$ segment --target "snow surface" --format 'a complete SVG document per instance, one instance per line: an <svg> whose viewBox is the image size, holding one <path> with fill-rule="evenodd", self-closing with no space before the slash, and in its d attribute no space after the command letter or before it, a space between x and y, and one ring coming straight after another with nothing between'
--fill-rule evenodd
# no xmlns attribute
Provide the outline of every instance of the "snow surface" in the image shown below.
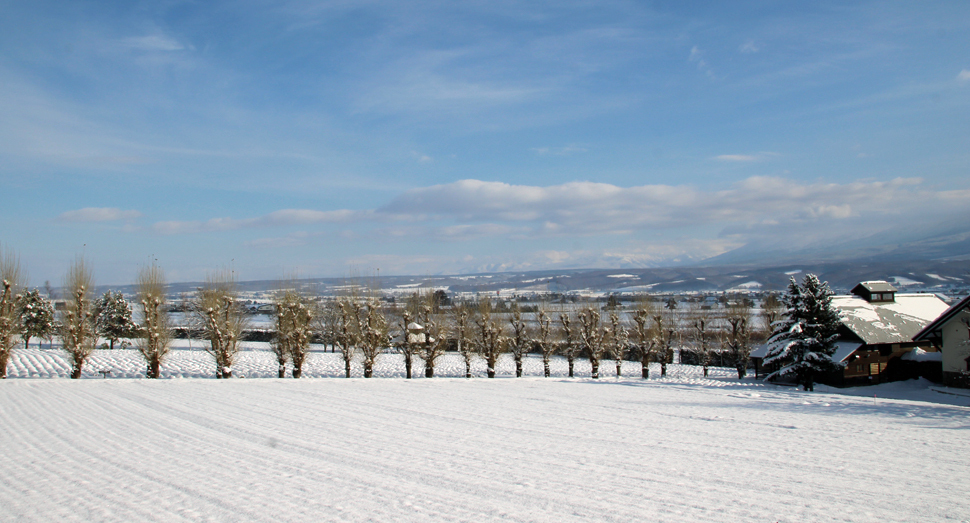
<svg viewBox="0 0 970 523"><path fill-rule="evenodd" d="M898 276L891 277L897 285L903 286L920 285L924 282L914 280L906 277Z"/></svg>
<svg viewBox="0 0 970 523"><path fill-rule="evenodd" d="M255 380L13 379L0 382L0 450L7 458L0 470L0 519L22 521L653 521L676 522L715 521L800 522L825 521L965 521L970 515L964 495L970 488L968 408L911 401L805 392L722 377L708 380L675 364L668 380L510 379L265 379Z"/></svg>

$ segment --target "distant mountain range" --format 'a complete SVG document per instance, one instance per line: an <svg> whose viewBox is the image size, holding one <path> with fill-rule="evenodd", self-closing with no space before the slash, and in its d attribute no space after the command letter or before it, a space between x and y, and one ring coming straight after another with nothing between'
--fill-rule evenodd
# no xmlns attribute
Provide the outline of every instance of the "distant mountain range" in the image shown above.
<svg viewBox="0 0 970 523"><path fill-rule="evenodd" d="M577 269L424 276L382 276L378 282L364 277L351 282L343 278L322 278L299 280L299 284L322 294L338 293L350 283L380 288L384 293L406 295L420 288L446 288L449 293L484 292L504 295L555 292L563 293L578 292L602 293L625 292L672 293L693 292L727 292L784 290L791 276L799 279L808 273L815 273L838 293L845 293L860 281L885 280L893 283L903 292L935 292L955 297L970 295L970 232L962 227L917 238L915 232L904 238L884 233L860 240L845 241L829 244L814 244L794 249L773 249L751 245L691 265L657 268ZM240 282L239 289L250 292L272 291L280 285L274 280ZM201 285L197 282L170 284L169 291L173 294L193 291ZM132 286L116 288L127 293L135 291Z"/></svg>

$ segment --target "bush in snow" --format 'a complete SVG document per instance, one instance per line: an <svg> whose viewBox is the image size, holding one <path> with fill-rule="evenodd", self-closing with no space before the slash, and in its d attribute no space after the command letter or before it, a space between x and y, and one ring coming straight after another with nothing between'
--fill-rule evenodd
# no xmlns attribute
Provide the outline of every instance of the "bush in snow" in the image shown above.
<svg viewBox="0 0 970 523"><path fill-rule="evenodd" d="M609 320L610 324L607 339L607 350L615 362L616 374L617 378L621 377L622 373L621 369L622 363L629 351L629 334L627 329L621 322L619 315L615 310L611 310L609 314Z"/></svg>
<svg viewBox="0 0 970 523"><path fill-rule="evenodd" d="M70 268L66 278L64 289L67 295L66 307L62 315L61 328L61 334L63 349L67 352L72 364L72 379L80 378L84 364L95 348L97 340L94 318L94 309L88 293L94 288L93 277L83 258L78 256Z"/></svg>
<svg viewBox="0 0 970 523"><path fill-rule="evenodd" d="M436 308L437 293L422 298L418 311L418 316L422 329L419 335L418 355L424 362L426 379L434 377L434 369L437 361L446 349L445 339L446 335L445 328L435 312Z"/></svg>
<svg viewBox="0 0 970 523"><path fill-rule="evenodd" d="M698 305L694 305L689 309L687 320L684 324L685 329L686 339L690 340L697 358L697 363L703 367L703 373L704 377L708 377L709 373L709 367L711 363L711 349L709 341L712 318L711 310L702 307Z"/></svg>
<svg viewBox="0 0 970 523"><path fill-rule="evenodd" d="M508 319L512 334L508 339L509 345L509 351L512 355L515 362L516 370L516 377L522 377L523 369L523 357L528 353L530 346L527 334L527 328L526 323L522 320L521 310L517 302L512 305L512 311Z"/></svg>
<svg viewBox="0 0 970 523"><path fill-rule="evenodd" d="M651 361L655 361L657 357L657 345L649 324L654 308L651 302L647 296L642 296L638 300L632 314L633 324L631 332L635 354L640 358L642 377L644 379L649 379L649 365Z"/></svg>
<svg viewBox="0 0 970 523"><path fill-rule="evenodd" d="M552 357L558 350L558 344L551 339L552 331L551 327L552 321L550 316L543 305L539 305L535 314L535 321L537 328L536 336L533 342L538 349L542 356L544 372L544 377L550 377L550 361Z"/></svg>
<svg viewBox="0 0 970 523"><path fill-rule="evenodd" d="M52 337L55 329L54 316L54 308L50 301L42 296L37 288L22 294L17 304L25 349L28 345L31 337L48 338Z"/></svg>
<svg viewBox="0 0 970 523"><path fill-rule="evenodd" d="M741 380L746 374L751 348L749 324L751 313L751 307L741 299L728 307L725 319L727 323L727 331L723 339L723 343L733 359L738 375Z"/></svg>
<svg viewBox="0 0 970 523"><path fill-rule="evenodd" d="M137 344L138 349L145 359L146 363L146 377L158 379L160 373L160 366L169 352L169 345L172 338L172 334L168 320L165 298L165 287L164 274L161 269L153 265L143 269L138 276L137 284L139 301L143 308L144 315L141 330L141 338Z"/></svg>
<svg viewBox="0 0 970 523"><path fill-rule="evenodd" d="M20 331L20 325L17 308L18 295L25 283L25 278L20 266L19 257L10 249L0 252L0 280L2 280L2 287L0 297L0 378L5 378L7 365L12 350L16 343L16 337Z"/></svg>
<svg viewBox="0 0 970 523"><path fill-rule="evenodd" d="M279 377L283 378L285 374L285 365L288 359L293 361L292 378L299 378L302 374L303 365L309 352L309 346L312 335L312 322L314 317L311 304L306 296L293 289L285 289L276 294L276 332L271 347L276 355L279 365Z"/></svg>
<svg viewBox="0 0 970 523"><path fill-rule="evenodd" d="M813 274L807 274L800 287L792 277L787 292L783 300L787 310L787 318L778 322L768 342L768 351L764 360L766 366L776 362L782 365L780 369L768 375L767 380L788 376L792 377L807 390L813 390L815 376L841 367L830 358L836 351L835 343L840 322L837 310L832 307L831 300L833 294L826 282L822 282Z"/></svg>
<svg viewBox="0 0 970 523"><path fill-rule="evenodd" d="M471 378L471 364L476 354L475 348L469 337L469 311L463 302L457 302L452 308L453 322L453 327L457 350L463 358L465 365L465 378Z"/></svg>
<svg viewBox="0 0 970 523"><path fill-rule="evenodd" d="M591 377L598 380L599 374L599 364L605 349L604 336L605 334L601 324L601 316L598 310L591 305L587 305L578 313L579 326L578 333L580 342L591 364Z"/></svg>
<svg viewBox="0 0 970 523"><path fill-rule="evenodd" d="M97 334L109 340L109 349L113 349L116 341L122 338L130 338L136 335L137 326L132 319L132 309L121 293L108 290L95 301L95 326Z"/></svg>
<svg viewBox="0 0 970 523"><path fill-rule="evenodd" d="M581 347L578 342L576 328L572 318L569 313L565 311L561 311L559 315L561 346L560 352L566 357L568 368L568 377L574 377L574 368L575 360L579 355L581 351Z"/></svg>
<svg viewBox="0 0 970 523"><path fill-rule="evenodd" d="M502 334L502 329L492 318L491 302L486 296L479 300L477 315L475 319L476 333L476 342L479 352L486 361L488 378L495 378L497 361L505 349L505 340Z"/></svg>
<svg viewBox="0 0 970 523"><path fill-rule="evenodd" d="M203 336L210 344L204 349L216 360L216 378L231 378L233 361L239 350L239 342L246 323L245 312L239 303L234 274L226 269L207 275L204 285L199 289L194 301L193 307L196 319L200 326Z"/></svg>

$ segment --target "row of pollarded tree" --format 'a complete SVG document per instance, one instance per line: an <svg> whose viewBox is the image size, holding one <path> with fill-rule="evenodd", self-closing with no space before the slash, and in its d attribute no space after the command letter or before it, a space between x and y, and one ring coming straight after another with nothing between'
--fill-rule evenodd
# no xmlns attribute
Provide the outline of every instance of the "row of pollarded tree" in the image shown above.
<svg viewBox="0 0 970 523"><path fill-rule="evenodd" d="M276 334L272 346L279 362L279 376L283 377L288 363L292 366L294 377L299 377L312 340L317 339L341 354L346 377L350 377L353 364L358 361L366 378L372 377L377 360L389 352L397 352L403 357L406 377L411 379L416 363L423 362L424 377L433 377L438 359L447 351L457 351L464 359L466 377L471 377L472 362L479 358L485 361L488 377L495 377L498 358L507 353L514 359L517 377L522 376L524 357L531 352L542 356L545 377L550 375L550 361L557 353L567 360L569 376L573 377L575 361L581 357L589 360L592 378L599 378L601 361L608 359L615 361L617 377L621 374L621 362L634 357L641 362L642 378L648 378L650 363L660 363L662 377L673 357L675 343L688 347L694 362L704 366L705 376L716 354L733 363L740 378L744 376L752 343L754 315L750 304L738 301L719 312L697 308L684 313L658 306L646 296L639 297L630 309L603 308L591 303L572 311L557 310L539 304L534 313L525 314L514 304L510 312L499 313L494 310L490 299L482 297L472 301L458 301L447 307L441 306L432 293L412 295L402 307L390 307L375 296L363 297L354 292L328 300L315 299L292 290L283 290L277 296ZM777 309L769 307L764 319L768 324L776 319Z"/></svg>
<svg viewBox="0 0 970 523"><path fill-rule="evenodd" d="M137 276L137 300L143 314L140 325L131 325L131 310L121 295L107 293L98 300L93 299L94 281L92 272L83 257L77 257L68 270L64 286L64 307L57 322L54 317L54 310L49 301L42 298L38 290L26 290L26 276L15 253L9 250L0 251L0 378L5 378L10 355L20 340L26 343L31 336L58 336L71 364L71 378L81 378L84 365L97 346L100 333L110 333L112 344L122 332L135 336L135 346L145 360L147 377L159 378L161 366L169 352L173 333L168 320L165 291L166 285L163 271L154 265L143 268ZM238 338L243 326L237 313L236 294L232 280L222 272L208 278L199 292L194 304L202 331L209 342L207 350L214 356L219 377L231 377L232 356L237 350Z"/></svg>
<svg viewBox="0 0 970 523"><path fill-rule="evenodd" d="M355 361L362 365L364 377L372 377L376 363L386 353L396 351L404 357L406 377L411 378L416 361L423 362L425 377L433 377L436 363L445 350L455 350L463 356L467 378L476 357L485 360L488 377L495 377L498 358L508 352L515 361L517 378L522 375L525 354L541 353L545 376L550 376L550 361L557 353L567 359L569 376L574 376L574 362L581 357L589 360L593 378L599 378L601 360L615 360L617 377L623 360L634 358L641 362L643 378L648 378L650 362L660 363L662 377L673 358L674 343L690 347L696 362L704 366L705 375L715 352L728 352L740 378L744 376L753 332L752 308L739 300L720 313L698 308L685 312L662 307L647 296L640 296L628 310L589 303L572 312L539 306L534 313L525 314L515 305L510 312L495 312L488 297L444 307L434 293L414 294L403 307L390 307L375 296L362 296L359 289L326 301L282 286L276 295L275 330L271 346L278 360L280 378L290 364L293 378L300 377L313 340L321 341L342 355L347 378ZM66 304L56 332L72 364L72 378L80 377L84 364L95 348L99 334L118 337L122 327L135 337L135 346L145 359L147 377L158 378L173 336L168 319L163 270L154 265L141 269L137 282L137 304L142 312L140 325L131 325L131 310L120 294L107 293L97 300L92 300L93 278L87 264L79 256L65 278ZM195 335L206 340L204 347L214 360L217 378L229 378L247 319L231 271L211 272L190 303ZM23 276L17 258L7 251L0 260L4 288L0 303L0 372L3 377L16 336L27 337L25 297L37 291L24 291ZM774 315L772 307L763 310Z"/></svg>

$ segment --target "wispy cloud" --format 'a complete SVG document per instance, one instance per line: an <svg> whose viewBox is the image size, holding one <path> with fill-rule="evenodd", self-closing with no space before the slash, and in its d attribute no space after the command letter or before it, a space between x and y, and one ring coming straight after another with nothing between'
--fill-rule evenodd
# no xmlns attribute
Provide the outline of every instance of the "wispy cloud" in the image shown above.
<svg viewBox="0 0 970 523"><path fill-rule="evenodd" d="M713 79L715 76L713 71L704 58L704 53L697 46L693 46L688 57L689 62L696 64L698 70L704 73Z"/></svg>
<svg viewBox="0 0 970 523"><path fill-rule="evenodd" d="M142 51L160 51L165 52L185 50L187 47L173 38L163 35L149 35L145 36L125 38L121 41L123 46Z"/></svg>
<svg viewBox="0 0 970 523"><path fill-rule="evenodd" d="M92 207L64 212L58 216L58 221L79 223L88 222L107 222L124 220L128 221L136 219L142 216L141 212L134 210L125 210L117 208L97 208Z"/></svg>
<svg viewBox="0 0 970 523"><path fill-rule="evenodd" d="M226 231L247 228L273 227L299 225L330 223L343 223L367 218L368 212L345 210L324 211L303 209L283 209L260 217L241 219L227 218L215 218L204 221L163 221L157 222L151 227L155 233L166 235Z"/></svg>
<svg viewBox="0 0 970 523"><path fill-rule="evenodd" d="M760 50L759 46L755 44L754 40L748 40L738 48L740 52L746 54L756 53Z"/></svg>
<svg viewBox="0 0 970 523"><path fill-rule="evenodd" d="M962 82L970 82L970 70L964 69L957 75L957 79Z"/></svg>
<svg viewBox="0 0 970 523"><path fill-rule="evenodd" d="M563 147L545 147L531 148L536 154L541 155L567 156L569 155L588 152L586 147L571 144Z"/></svg>
<svg viewBox="0 0 970 523"><path fill-rule="evenodd" d="M780 153L770 152L760 152L755 154L725 154L714 157L716 160L730 162L756 162L765 160L772 157L780 156Z"/></svg>

